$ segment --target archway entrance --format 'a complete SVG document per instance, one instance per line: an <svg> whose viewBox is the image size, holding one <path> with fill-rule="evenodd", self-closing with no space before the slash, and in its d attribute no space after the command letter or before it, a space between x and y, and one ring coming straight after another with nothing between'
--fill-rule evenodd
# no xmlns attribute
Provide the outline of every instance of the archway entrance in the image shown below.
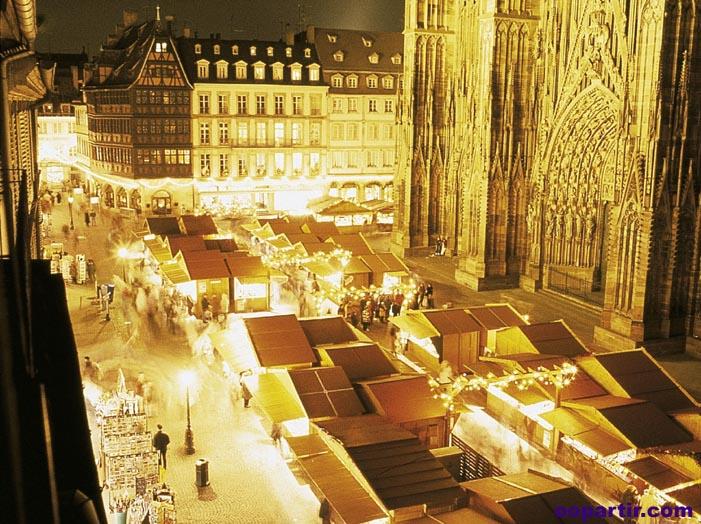
<svg viewBox="0 0 701 524"><path fill-rule="evenodd" d="M544 283L546 287L596 303L603 303L603 267L605 267L605 251L607 203L616 201L625 153L619 126L618 101L611 92L599 84L584 90L564 111L550 138L545 166L545 199L543 223L545 230L543 250L544 272Z"/></svg>
<svg viewBox="0 0 701 524"><path fill-rule="evenodd" d="M170 214L172 210L171 205L172 200L170 195L167 191L161 190L153 194L151 199L151 203L152 213L159 215L163 215Z"/></svg>

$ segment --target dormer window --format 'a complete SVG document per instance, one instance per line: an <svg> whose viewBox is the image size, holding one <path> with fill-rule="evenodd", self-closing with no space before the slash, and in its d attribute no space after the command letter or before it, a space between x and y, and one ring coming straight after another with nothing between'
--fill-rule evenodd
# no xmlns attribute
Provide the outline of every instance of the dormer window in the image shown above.
<svg viewBox="0 0 701 524"><path fill-rule="evenodd" d="M368 56L368 59L371 64L378 64L379 62L379 56L378 54L374 52Z"/></svg>
<svg viewBox="0 0 701 524"><path fill-rule="evenodd" d="M259 80L264 80L265 78L265 64L259 62L255 64L254 65L254 79Z"/></svg>
<svg viewBox="0 0 701 524"><path fill-rule="evenodd" d="M402 59L401 54L397 53L391 57L391 60L392 64L397 65L401 64L402 63Z"/></svg>
<svg viewBox="0 0 701 524"><path fill-rule="evenodd" d="M392 76L384 76L382 80L382 85L383 89L393 89L394 85L394 80Z"/></svg>
<svg viewBox="0 0 701 524"><path fill-rule="evenodd" d="M252 56L256 56L257 51L255 46L251 46L250 49L250 55Z"/></svg>
<svg viewBox="0 0 701 524"><path fill-rule="evenodd" d="M320 67L318 64L312 64L308 66L309 72L309 79L311 82L315 82L319 81L319 77Z"/></svg>
<svg viewBox="0 0 701 524"><path fill-rule="evenodd" d="M271 47L267 47L267 56L271 57L274 56L274 48L270 46Z"/></svg>
<svg viewBox="0 0 701 524"><path fill-rule="evenodd" d="M219 55L220 54L220 50L221 48L219 44L215 44L213 47L213 52L215 55Z"/></svg>
<svg viewBox="0 0 701 524"><path fill-rule="evenodd" d="M292 57L292 48L290 47L286 47L285 52L285 56L289 58L290 57Z"/></svg>
<svg viewBox="0 0 701 524"><path fill-rule="evenodd" d="M202 48L201 44L197 43L199 44L195 44L194 49L195 54L201 54L202 50Z"/></svg>
<svg viewBox="0 0 701 524"><path fill-rule="evenodd" d="M335 34L328 33L327 36L329 42L332 43L336 43L337 39L337 35Z"/></svg>
<svg viewBox="0 0 701 524"><path fill-rule="evenodd" d="M299 64L292 64L291 66L290 64L291 74L291 80L294 81L301 81L302 77L302 66Z"/></svg>
<svg viewBox="0 0 701 524"><path fill-rule="evenodd" d="M369 75L367 78L367 87L370 88L374 89L378 87L378 80L377 76L373 75Z"/></svg>
<svg viewBox="0 0 701 524"><path fill-rule="evenodd" d="M284 72L284 68L283 64L279 63L272 64L272 68L273 80L278 81L282 81L283 79Z"/></svg>
<svg viewBox="0 0 701 524"><path fill-rule="evenodd" d="M235 75L237 80L242 80L247 78L247 65L246 63L241 61L242 62L237 62L235 65L235 69L236 73Z"/></svg>
<svg viewBox="0 0 701 524"><path fill-rule="evenodd" d="M232 55L236 56L237 55L239 54L239 46L237 45L233 45L232 48Z"/></svg>
<svg viewBox="0 0 701 524"><path fill-rule="evenodd" d="M226 79L228 76L228 64L226 61L222 60L218 62L217 63L217 78L220 79Z"/></svg>
<svg viewBox="0 0 701 524"><path fill-rule="evenodd" d="M207 79L209 76L209 62L205 60L202 60L197 62L197 71L198 71L197 75L199 79Z"/></svg>
<svg viewBox="0 0 701 524"><path fill-rule="evenodd" d="M167 50L167 43L165 42L156 42L155 45L155 51L158 52L166 52Z"/></svg>
<svg viewBox="0 0 701 524"><path fill-rule="evenodd" d="M369 38L365 37L362 37L362 40L365 47L372 47L373 43L373 40Z"/></svg>
<svg viewBox="0 0 701 524"><path fill-rule="evenodd" d="M358 87L358 76L356 75L349 75L347 78L347 84L348 88L353 88L353 89Z"/></svg>
<svg viewBox="0 0 701 524"><path fill-rule="evenodd" d="M342 50L338 50L333 54L334 61L339 62L343 62L344 60L344 53Z"/></svg>
<svg viewBox="0 0 701 524"><path fill-rule="evenodd" d="M310 58L311 56L311 49L309 48L305 48L304 50L304 54L305 58Z"/></svg>
<svg viewBox="0 0 701 524"><path fill-rule="evenodd" d="M331 81L332 87L337 88L342 88L343 86L343 76L339 74L337 75L332 76Z"/></svg>

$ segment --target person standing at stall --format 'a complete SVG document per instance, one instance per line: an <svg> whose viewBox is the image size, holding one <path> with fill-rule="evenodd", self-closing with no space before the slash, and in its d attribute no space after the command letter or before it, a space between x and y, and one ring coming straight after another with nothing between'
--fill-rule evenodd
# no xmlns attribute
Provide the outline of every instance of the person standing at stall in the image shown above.
<svg viewBox="0 0 701 524"><path fill-rule="evenodd" d="M162 424L157 424L158 432L154 435L152 444L154 448L158 451L159 455L159 464L164 468L162 469L167 469L167 461L166 456L167 452L167 448L170 442L169 435L162 431Z"/></svg>

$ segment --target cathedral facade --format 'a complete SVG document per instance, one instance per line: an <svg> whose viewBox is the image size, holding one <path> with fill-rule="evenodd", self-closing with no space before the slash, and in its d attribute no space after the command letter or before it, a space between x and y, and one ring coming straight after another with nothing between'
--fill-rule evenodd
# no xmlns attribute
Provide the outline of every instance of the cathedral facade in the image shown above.
<svg viewBox="0 0 701 524"><path fill-rule="evenodd" d="M406 0L404 81L400 107L401 132L396 204L398 212L393 237L394 250L406 254L417 253L443 236L458 259L457 280L475 290L498 286L520 286L529 290L552 289L600 304L601 320L595 331L595 344L613 349L643 345L659 350L695 349L701 330L701 307L699 303L699 238L701 233L699 151L701 105L699 20L701 9L691 0Z"/></svg>

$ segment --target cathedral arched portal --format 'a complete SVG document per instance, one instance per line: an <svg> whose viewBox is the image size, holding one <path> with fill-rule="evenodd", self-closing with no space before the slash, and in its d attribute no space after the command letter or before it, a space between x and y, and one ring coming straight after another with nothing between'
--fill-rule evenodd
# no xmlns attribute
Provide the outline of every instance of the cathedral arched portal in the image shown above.
<svg viewBox="0 0 701 524"><path fill-rule="evenodd" d="M617 182L624 153L620 138L619 102L612 92L598 83L579 93L554 119L556 123L547 146L543 174L544 191L543 222L544 229L543 256L545 285L566 292L586 295L603 287L601 280L605 263L605 246L608 203L615 201Z"/></svg>

